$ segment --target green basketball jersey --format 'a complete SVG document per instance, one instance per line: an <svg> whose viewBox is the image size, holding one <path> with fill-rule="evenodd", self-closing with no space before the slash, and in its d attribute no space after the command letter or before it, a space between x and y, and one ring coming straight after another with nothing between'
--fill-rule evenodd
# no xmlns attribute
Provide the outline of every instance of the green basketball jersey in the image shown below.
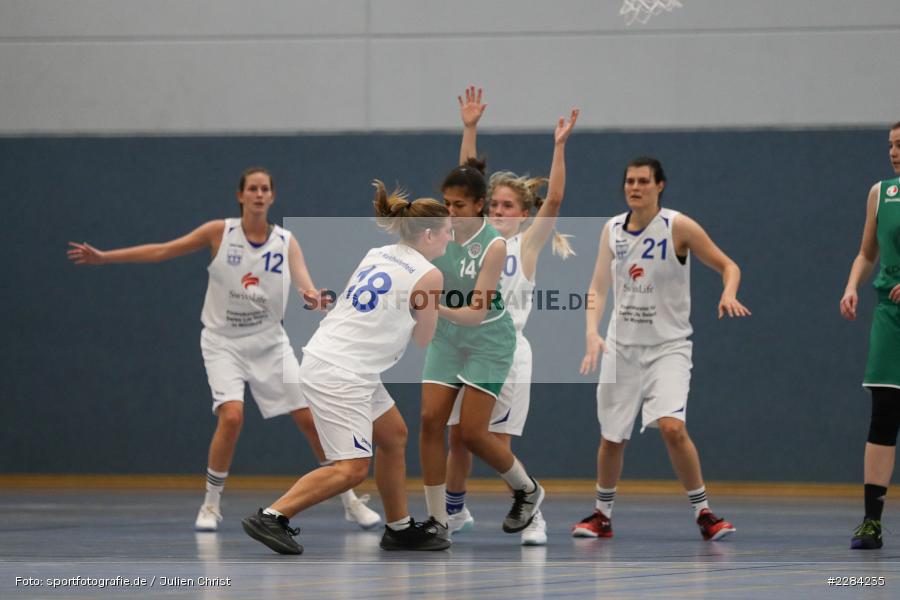
<svg viewBox="0 0 900 600"><path fill-rule="evenodd" d="M891 289L900 283L900 178L881 181L876 217L877 228L876 233L879 249L881 266L873 285L879 293L880 300L886 298Z"/></svg>
<svg viewBox="0 0 900 600"><path fill-rule="evenodd" d="M483 322L493 321L505 313L505 307L500 292L500 282L491 298L481 298L473 293L489 245L497 239L504 239L484 218L481 228L467 240L460 243L454 240L448 244L445 254L431 261L442 271L444 278L444 294L442 303L452 309L490 301L490 306Z"/></svg>

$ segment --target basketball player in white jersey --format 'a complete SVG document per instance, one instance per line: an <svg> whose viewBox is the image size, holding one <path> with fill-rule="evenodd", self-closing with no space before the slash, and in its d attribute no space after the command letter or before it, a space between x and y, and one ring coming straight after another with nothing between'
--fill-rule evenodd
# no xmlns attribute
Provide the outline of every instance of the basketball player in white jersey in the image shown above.
<svg viewBox="0 0 900 600"><path fill-rule="evenodd" d="M507 171L495 172L488 181L489 221L506 240L507 255L501 275L501 292L516 329L516 346L513 364L492 411L489 428L510 450L512 437L522 435L529 408L532 365L532 350L522 331L531 312L537 259L547 241L553 236L553 251L564 259L573 253L567 239L553 231L564 195L565 181L565 144L574 127L579 111L573 108L568 122L561 117L554 132L554 149L549 179L523 177ZM472 455L464 445L459 426L461 398L457 398L449 422L449 452L447 462L447 508L450 532L460 533L474 527L474 519L465 504L466 484L472 465ZM465 99L458 97L464 130L460 153L460 164L477 155L476 139L477 125L486 106L482 101L482 90L472 87L466 90ZM526 545L546 545L546 521L538 509L531 524L521 532L521 544ZM542 200L536 193L543 183L548 183L547 198ZM538 211L535 219L526 225L536 207Z"/></svg>
<svg viewBox="0 0 900 600"><path fill-rule="evenodd" d="M383 501L387 522L381 544L385 550L441 550L450 547L450 540L437 537L435 530L416 523L409 515L406 496L405 453L408 429L380 379L380 374L398 363L411 337L423 348L433 339L438 317L438 303L443 285L443 275L430 261L444 253L452 235L448 208L431 198L409 202L397 191L389 197L381 182L376 181L375 211L380 226L401 237L398 243L369 250L353 273L336 304L305 347L299 377L312 411L325 454L334 466L316 469L300 478L291 489L270 506L243 520L245 533L281 554L301 554L304 548L293 539L300 531L289 526L290 517L365 480L374 450L376 482Z"/></svg>
<svg viewBox="0 0 900 600"><path fill-rule="evenodd" d="M201 347L213 401L212 410L218 421L209 450L206 495L195 522L196 531L216 531L221 520L220 501L243 422L244 384L248 384L264 419L289 414L306 437L320 463L326 462L308 407L298 384L295 373L299 366L281 324L291 284L301 293L316 295L300 246L289 232L267 221L268 211L276 196L271 175L263 168L256 167L245 170L240 179L237 194L242 218L209 221L183 237L164 243L101 251L86 243L70 243L69 258L77 264L138 263L161 262L208 248L213 259L208 267L209 281L202 313ZM367 497L359 498L350 490L341 496L347 520L355 521L365 530L380 523L380 516L365 505Z"/></svg>
<svg viewBox="0 0 900 600"><path fill-rule="evenodd" d="M741 275L738 266L715 245L703 228L687 216L659 205L667 178L658 160L643 156L629 163L624 175L624 192L629 211L611 219L604 227L591 285L592 300L586 313L586 353L580 368L583 375L594 371L602 354L600 383L597 392L597 408L601 431L595 511L572 528L574 537L612 537L611 517L617 483L623 467L624 451L639 411L642 417L642 431L649 426L659 428L676 473L688 496L704 540L718 540L736 530L729 522L715 516L709 509L698 453L685 428L686 407L691 371L690 279L690 253L722 275L724 289L718 304L718 317L749 317L750 313L736 298ZM610 284L614 285L614 305L606 340L597 333Z"/></svg>

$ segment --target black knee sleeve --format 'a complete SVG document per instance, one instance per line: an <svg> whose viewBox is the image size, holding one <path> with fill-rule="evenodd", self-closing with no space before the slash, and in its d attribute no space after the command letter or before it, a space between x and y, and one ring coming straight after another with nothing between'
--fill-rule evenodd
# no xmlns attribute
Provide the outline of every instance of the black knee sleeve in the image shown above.
<svg viewBox="0 0 900 600"><path fill-rule="evenodd" d="M868 442L879 445L895 447L900 427L900 389L881 387L872 387L872 411L868 438Z"/></svg>

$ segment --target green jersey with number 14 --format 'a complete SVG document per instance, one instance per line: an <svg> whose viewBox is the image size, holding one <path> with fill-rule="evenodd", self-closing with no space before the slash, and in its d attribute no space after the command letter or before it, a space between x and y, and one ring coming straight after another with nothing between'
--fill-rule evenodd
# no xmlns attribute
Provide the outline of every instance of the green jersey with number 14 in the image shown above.
<svg viewBox="0 0 900 600"><path fill-rule="evenodd" d="M501 296L500 282L491 298L484 298L473 292L482 267L484 258L490 245L504 238L484 219L479 229L467 240L461 243L453 241L448 244L445 254L433 260L433 264L442 271L444 278L444 295L441 303L451 308L476 305L489 301L489 307L483 323L491 322L501 317L505 312L505 306Z"/></svg>

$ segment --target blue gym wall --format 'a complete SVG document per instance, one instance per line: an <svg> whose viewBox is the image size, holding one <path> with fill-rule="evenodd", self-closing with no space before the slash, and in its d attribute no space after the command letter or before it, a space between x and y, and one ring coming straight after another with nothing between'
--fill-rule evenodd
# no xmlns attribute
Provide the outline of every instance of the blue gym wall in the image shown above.
<svg viewBox="0 0 900 600"><path fill-rule="evenodd" d="M103 249L174 238L207 220L237 214L234 193L238 173L249 165L265 165L274 173L278 195L271 217L369 215L372 178L401 183L416 196L435 195L442 175L454 163L458 133L200 137L0 137L0 174L6 255L2 303L5 326L0 387L0 473L202 473L214 422L199 346L199 315L205 289L207 256L202 253L164 264L75 267L66 260L67 241L87 241ZM841 319L836 308L862 232L866 192L874 181L890 176L884 127L836 130L676 131L618 133L578 131L569 144L565 216L606 216L622 210L621 175L625 160L640 153L659 156L670 179L664 202L693 216L743 269L740 298L754 313L749 320L717 322L714 309L722 287L718 276L695 261L693 271L694 366L688 423L709 480L856 481L860 477L869 401L861 386L873 297L868 286L861 290L861 318L853 324ZM598 434L593 385L534 385L527 435L517 445L521 458L538 477L593 478ZM232 472L236 474L297 474L315 465L310 452L288 417L263 422L250 403ZM549 134L488 134L478 139L491 167L546 174L551 146ZM624 470L627 478L668 478L673 475L657 431L634 436ZM417 440L418 386L390 386L410 428L409 471L418 475ZM341 251L339 241L333 249L303 248L307 254ZM556 341L581 347L583 339ZM541 269L558 268L558 262L545 261ZM481 464L475 474L490 474Z"/></svg>

